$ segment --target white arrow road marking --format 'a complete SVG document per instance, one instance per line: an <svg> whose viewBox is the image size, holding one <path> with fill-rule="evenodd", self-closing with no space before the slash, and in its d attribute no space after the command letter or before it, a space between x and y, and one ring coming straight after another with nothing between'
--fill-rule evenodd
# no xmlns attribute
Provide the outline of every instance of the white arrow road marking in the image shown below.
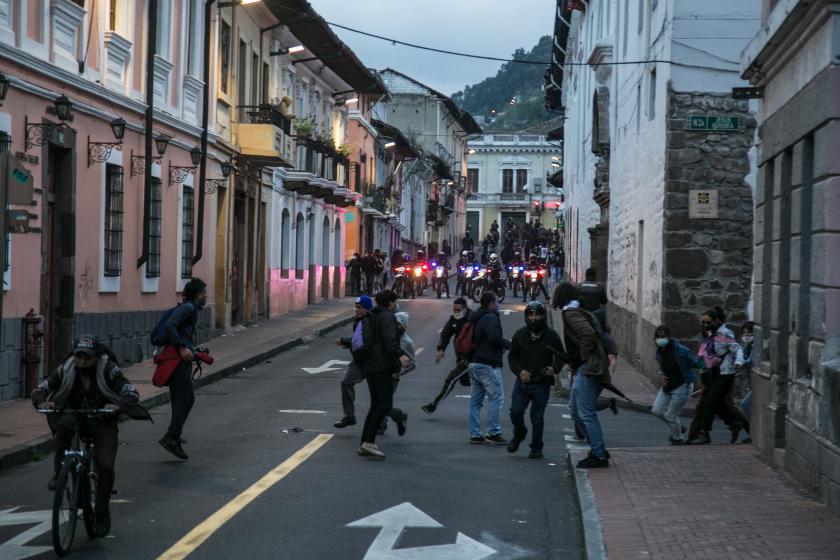
<svg viewBox="0 0 840 560"><path fill-rule="evenodd" d="M277 412L289 414L326 414L326 412L319 410L297 409L281 409Z"/></svg>
<svg viewBox="0 0 840 560"><path fill-rule="evenodd" d="M0 527L27 524L25 525L36 524L25 531L0 545L0 558L7 560L19 560L39 555L52 549L52 547L36 546L25 546L26 543L51 530L51 518L52 512L47 510L15 513L16 508L5 510L0 510Z"/></svg>
<svg viewBox="0 0 840 560"><path fill-rule="evenodd" d="M513 310L509 309L505 309L500 312L505 316L509 316Z"/></svg>
<svg viewBox="0 0 840 560"><path fill-rule="evenodd" d="M336 360L330 360L322 365L318 367L312 368L308 368L304 367L303 370L310 374L314 374L340 370L344 366L350 365L350 361Z"/></svg>
<svg viewBox="0 0 840 560"><path fill-rule="evenodd" d="M415 355L416 356L422 353L425 349L426 348L422 347L416 350Z"/></svg>
<svg viewBox="0 0 840 560"><path fill-rule="evenodd" d="M571 415L565 414L561 414L562 418L566 419L570 419L572 418Z"/></svg>
<svg viewBox="0 0 840 560"><path fill-rule="evenodd" d="M496 553L495 550L459 532L457 535L455 544L396 549L394 548L407 527L443 528L441 524L408 502L400 504L351 523L346 527L369 528L381 528L380 532L369 548L363 560L479 560Z"/></svg>

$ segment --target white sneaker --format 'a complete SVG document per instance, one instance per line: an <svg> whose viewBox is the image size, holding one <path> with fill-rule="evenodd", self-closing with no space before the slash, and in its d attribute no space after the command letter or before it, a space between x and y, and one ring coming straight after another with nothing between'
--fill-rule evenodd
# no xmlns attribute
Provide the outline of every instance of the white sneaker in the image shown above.
<svg viewBox="0 0 840 560"><path fill-rule="evenodd" d="M376 444L370 443L362 443L358 451L360 455L364 455L371 456L378 458L385 458L385 454L378 448Z"/></svg>

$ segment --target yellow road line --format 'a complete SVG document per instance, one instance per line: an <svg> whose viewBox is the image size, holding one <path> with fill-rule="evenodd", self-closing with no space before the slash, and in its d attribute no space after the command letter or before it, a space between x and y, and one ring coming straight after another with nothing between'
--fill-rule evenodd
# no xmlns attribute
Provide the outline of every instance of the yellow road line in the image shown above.
<svg viewBox="0 0 840 560"><path fill-rule="evenodd" d="M193 552L213 534L227 522L264 492L285 477L310 457L333 437L332 433L317 436L305 446L280 464L201 523L161 555L156 560L181 560Z"/></svg>

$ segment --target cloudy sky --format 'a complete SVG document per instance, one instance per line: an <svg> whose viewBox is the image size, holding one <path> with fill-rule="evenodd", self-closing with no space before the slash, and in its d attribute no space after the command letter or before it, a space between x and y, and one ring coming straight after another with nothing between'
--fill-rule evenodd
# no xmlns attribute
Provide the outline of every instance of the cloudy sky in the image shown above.
<svg viewBox="0 0 840 560"><path fill-rule="evenodd" d="M553 32L555 0L310 0L310 4L327 20L375 34L437 48L506 58L517 48L531 49L541 35L549 35ZM392 44L337 28L332 29L348 44L366 65L378 69L392 67L448 95L496 73L501 63L440 54Z"/></svg>

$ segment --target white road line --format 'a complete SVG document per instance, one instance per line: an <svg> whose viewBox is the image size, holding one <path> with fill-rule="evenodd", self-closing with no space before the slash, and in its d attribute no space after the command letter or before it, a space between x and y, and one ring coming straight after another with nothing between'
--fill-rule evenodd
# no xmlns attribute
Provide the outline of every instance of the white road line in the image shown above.
<svg viewBox="0 0 840 560"><path fill-rule="evenodd" d="M422 347L416 350L415 355L418 355L422 353L425 349L426 348Z"/></svg>
<svg viewBox="0 0 840 560"><path fill-rule="evenodd" d="M320 410L298 409L282 409L277 412L289 414L326 414L326 412Z"/></svg>
<svg viewBox="0 0 840 560"><path fill-rule="evenodd" d="M569 406L568 404L560 403L553 403L548 405L554 407L569 408Z"/></svg>
<svg viewBox="0 0 840 560"><path fill-rule="evenodd" d="M565 419L570 419L572 418L571 415L565 414L560 415Z"/></svg>
<svg viewBox="0 0 840 560"><path fill-rule="evenodd" d="M456 395L455 394L456 398L469 398L472 396L470 395Z"/></svg>

